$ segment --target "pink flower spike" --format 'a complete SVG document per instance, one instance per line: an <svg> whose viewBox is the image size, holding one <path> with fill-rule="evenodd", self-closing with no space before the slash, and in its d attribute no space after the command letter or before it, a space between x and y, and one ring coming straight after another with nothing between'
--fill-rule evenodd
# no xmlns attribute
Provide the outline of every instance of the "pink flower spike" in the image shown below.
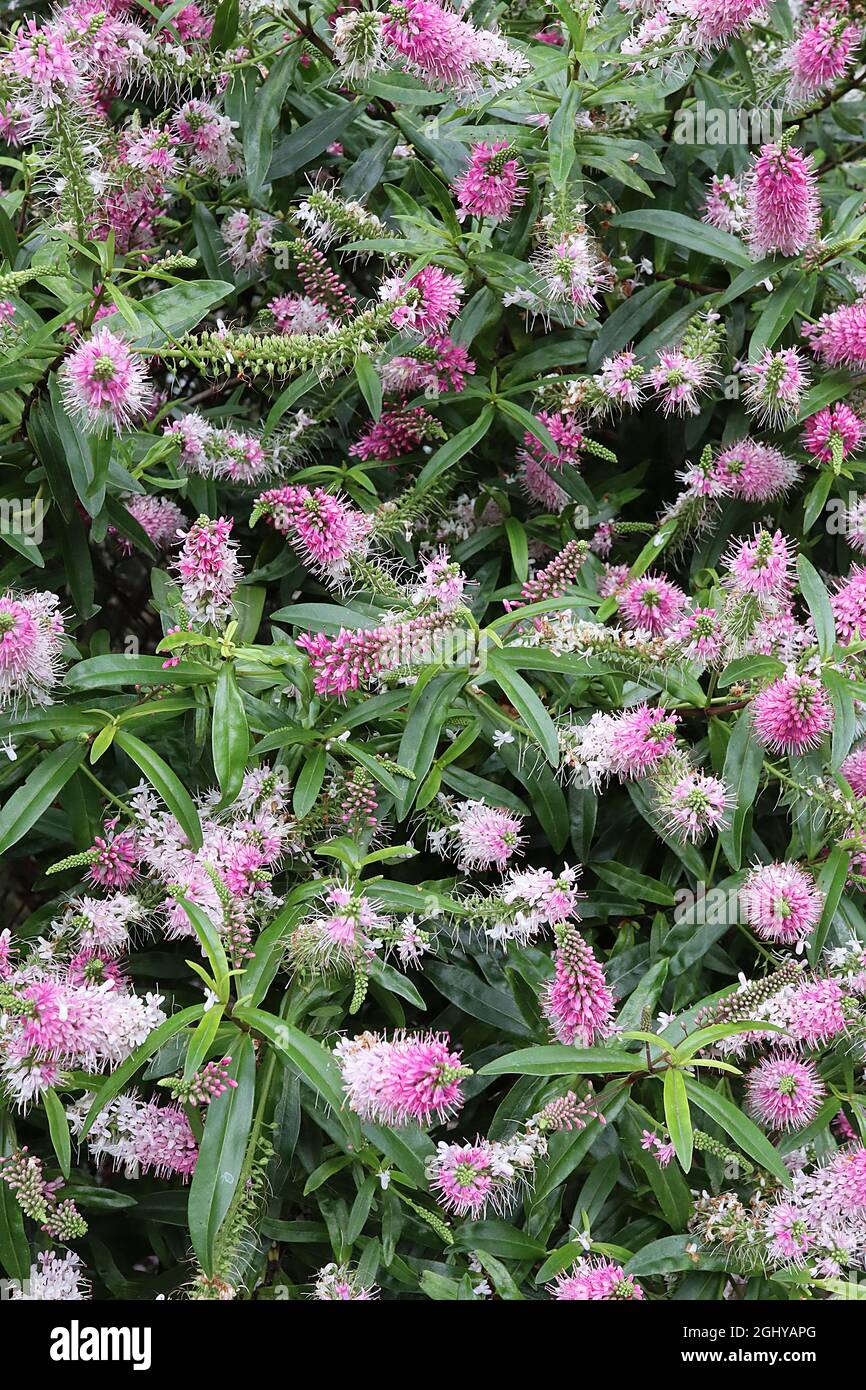
<svg viewBox="0 0 866 1390"><path fill-rule="evenodd" d="M555 928L557 947L555 955L555 972L542 997L542 1011L549 1022L558 1041L565 1044L591 1047L609 1034L613 1011L614 1001L605 979L604 973L593 952L573 923L563 922Z"/></svg>
<svg viewBox="0 0 866 1390"><path fill-rule="evenodd" d="M663 577L648 574L629 583L620 600L620 609L629 627L656 636L662 635L677 623L686 604L686 596L681 589Z"/></svg>
<svg viewBox="0 0 866 1390"><path fill-rule="evenodd" d="M127 342L106 328L101 328L78 346L62 365L59 376L65 406L89 433L103 433L112 429L119 433L148 408L153 395L142 358L131 350Z"/></svg>
<svg viewBox="0 0 866 1390"><path fill-rule="evenodd" d="M678 716L661 707L651 708L644 704L619 716L610 733L609 748L612 768L622 779L632 779L644 776L675 748Z"/></svg>
<svg viewBox="0 0 866 1390"><path fill-rule="evenodd" d="M804 156L801 150L785 144L784 137L782 143L764 145L748 175L748 216L750 232L749 243L752 254L757 261L775 251L791 257L804 250L816 235L820 224L820 203L816 187L816 179L811 156Z"/></svg>
<svg viewBox="0 0 866 1390"><path fill-rule="evenodd" d="M807 338L812 352L828 367L842 366L858 370L866 367L866 298L862 298L851 305L845 305L821 316L816 325L803 324L802 335Z"/></svg>
<svg viewBox="0 0 866 1390"><path fill-rule="evenodd" d="M363 1120L391 1127L414 1122L424 1126L443 1122L458 1111L464 1102L460 1082L472 1072L463 1063L459 1052L452 1051L447 1035L398 1034L391 1040L377 1034L365 1033L358 1037L341 1041L334 1050L341 1070L349 1106Z"/></svg>
<svg viewBox="0 0 866 1390"><path fill-rule="evenodd" d="M803 1128L814 1119L825 1092L814 1063L786 1054L763 1061L748 1074L746 1081L747 1099L750 1111L757 1119L774 1130L795 1130Z"/></svg>
<svg viewBox="0 0 866 1390"><path fill-rule="evenodd" d="M489 144L482 141L472 147L468 167L454 187L458 202L458 218L473 215L499 221L507 221L517 207L521 206L525 196L521 183L522 170L507 139L498 139Z"/></svg>
<svg viewBox="0 0 866 1390"><path fill-rule="evenodd" d="M641 1286L625 1274L624 1269L614 1262L605 1258L579 1259L567 1270L559 1274L546 1288L555 1301L640 1301L645 1297Z"/></svg>
<svg viewBox="0 0 866 1390"><path fill-rule="evenodd" d="M458 312L463 292L462 281L433 265L428 265L411 278L406 285L410 302L395 308L391 319L397 328L412 328L424 333L433 332L444 332Z"/></svg>
<svg viewBox="0 0 866 1390"><path fill-rule="evenodd" d="M794 944L807 938L819 920L823 909L824 895L817 889L811 876L794 863L775 863L752 868L741 890L746 919L761 938L787 944Z"/></svg>
<svg viewBox="0 0 866 1390"><path fill-rule="evenodd" d="M807 420L803 432L803 440L805 447L812 457L824 463L841 463L849 454L857 451L866 435L866 423L843 401L831 407L826 407Z"/></svg>
<svg viewBox="0 0 866 1390"><path fill-rule="evenodd" d="M753 705L755 733L760 743L775 752L796 753L816 747L825 733L832 727L833 719L831 707L822 686L814 678L804 675L789 674L772 683L756 695Z"/></svg>

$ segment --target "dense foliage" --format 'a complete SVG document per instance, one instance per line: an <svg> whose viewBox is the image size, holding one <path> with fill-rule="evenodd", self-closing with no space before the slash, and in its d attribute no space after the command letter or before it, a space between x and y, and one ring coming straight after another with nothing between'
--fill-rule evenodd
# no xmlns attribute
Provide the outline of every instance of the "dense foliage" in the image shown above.
<svg viewBox="0 0 866 1390"><path fill-rule="evenodd" d="M866 799L866 567L866 500L857 497L866 441L862 13L842 0L633 0L491 3L241 0L77 0L8 6L0 59L0 833L7 912L0 940L0 1262L16 1298L767 1299L850 1297L866 1256Z"/></svg>

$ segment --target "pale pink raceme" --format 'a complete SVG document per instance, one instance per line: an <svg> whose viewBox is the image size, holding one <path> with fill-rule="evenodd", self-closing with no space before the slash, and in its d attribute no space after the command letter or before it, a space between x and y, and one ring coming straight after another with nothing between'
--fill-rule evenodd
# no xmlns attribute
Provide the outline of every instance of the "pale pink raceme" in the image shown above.
<svg viewBox="0 0 866 1390"><path fill-rule="evenodd" d="M7 60L10 72L25 82L36 103L45 108L53 108L72 97L82 86L82 74L73 49L59 30L52 25L41 29L33 18L27 18L15 34L13 45Z"/></svg>
<svg viewBox="0 0 866 1390"><path fill-rule="evenodd" d="M790 256L798 254L815 238L820 224L820 206L812 157L785 142L783 137L782 144L764 144L748 175L749 246L756 260L775 252Z"/></svg>
<svg viewBox="0 0 866 1390"><path fill-rule="evenodd" d="M774 534L759 528L752 539L735 543L724 559L726 570L725 585L737 594L750 594L765 602L769 600L784 601L792 590L794 561L790 543L779 529Z"/></svg>
<svg viewBox="0 0 866 1390"><path fill-rule="evenodd" d="M597 586L600 597L605 598L611 596L621 597L632 581L629 566L624 564L618 565L604 565L602 574L598 577Z"/></svg>
<svg viewBox="0 0 866 1390"><path fill-rule="evenodd" d="M851 752L842 764L841 772L848 782L856 797L866 797L866 744Z"/></svg>
<svg viewBox="0 0 866 1390"><path fill-rule="evenodd" d="M124 889L138 876L139 854L134 833L127 829L117 831L119 817L105 822L102 836L96 836L90 852L93 856L87 875L93 884L112 889Z"/></svg>
<svg viewBox="0 0 866 1390"><path fill-rule="evenodd" d="M274 315L277 326L281 333L288 335L298 334L315 335L323 334L336 325L327 307L305 295L282 295L269 300L268 307Z"/></svg>
<svg viewBox="0 0 866 1390"><path fill-rule="evenodd" d="M364 1121L391 1127L415 1123L426 1126L434 1122L441 1123L459 1111L463 1103L461 1083L472 1071L463 1065L460 1053L452 1050L448 1035L399 1033L390 1040L380 1034L364 1033L357 1038L340 1040L333 1052L341 1071L349 1108Z"/></svg>
<svg viewBox="0 0 866 1390"><path fill-rule="evenodd" d="M550 473L532 453L526 450L520 450L520 481L528 498L542 506L546 512L556 515L560 514L569 502L569 495L555 480Z"/></svg>
<svg viewBox="0 0 866 1390"><path fill-rule="evenodd" d="M553 1282L545 1287L555 1301L616 1301L643 1300L644 1294L641 1286L626 1274L622 1266L604 1257L579 1259L566 1270L557 1275Z"/></svg>
<svg viewBox="0 0 866 1390"><path fill-rule="evenodd" d="M591 1047L608 1035L611 1029L614 1001L605 979L604 973L593 952L572 922L565 922L555 927L556 949L554 959L555 971L542 996L542 1010L559 1042Z"/></svg>
<svg viewBox="0 0 866 1390"><path fill-rule="evenodd" d="M194 1171L199 1151L187 1116L181 1107L173 1104L161 1106L155 1101L144 1102L131 1092L121 1095L107 1104L99 1113L87 1137L87 1144L92 1159L111 1158L116 1169L122 1169L126 1177L133 1178L150 1171L163 1177L178 1173L185 1181ZM94 1095L86 1093L66 1112L74 1134L80 1133Z"/></svg>
<svg viewBox="0 0 866 1390"><path fill-rule="evenodd" d="M623 779L631 779L646 776L675 748L678 716L662 707L652 708L643 703L633 711L622 713L613 723L608 741L611 769Z"/></svg>
<svg viewBox="0 0 866 1390"><path fill-rule="evenodd" d="M476 368L465 347L444 334L428 334L420 344L409 352L393 357L381 367L380 372L384 390L406 396L421 392L431 396L446 392L460 393L464 388L467 378L475 373Z"/></svg>
<svg viewBox="0 0 866 1390"><path fill-rule="evenodd" d="M699 48L713 48L721 46L730 38L748 29L754 21L760 19L765 12L767 0L686 0L685 11L695 26L694 41Z"/></svg>
<svg viewBox="0 0 866 1390"><path fill-rule="evenodd" d="M773 863L756 867L749 872L742 889L742 898L746 919L762 939L788 944L793 944L806 940L822 915L824 896L816 887L811 875L793 863Z"/></svg>
<svg viewBox="0 0 866 1390"><path fill-rule="evenodd" d="M682 842L699 843L710 833L718 830L724 825L732 797L724 781L689 768L684 768L679 772L663 778L657 789L657 808L669 833Z"/></svg>
<svg viewBox="0 0 866 1390"><path fill-rule="evenodd" d="M10 591L0 596L0 707L19 703L42 706L52 703L52 692L60 677L64 627L56 595L48 592L26 594Z"/></svg>
<svg viewBox="0 0 866 1390"><path fill-rule="evenodd" d="M837 980L830 978L819 978L798 988L783 1002L784 1022L790 1038L809 1047L813 1047L845 1031L847 1027L843 1004L844 994L842 986Z"/></svg>
<svg viewBox="0 0 866 1390"><path fill-rule="evenodd" d="M297 643L309 656L315 675L316 694L343 698L348 692L376 683L388 675L418 665L429 664L440 657L454 635L454 618L450 615L437 612L420 616L401 623L384 624L374 629L341 629L333 639L322 633L297 638Z"/></svg>
<svg viewBox="0 0 866 1390"><path fill-rule="evenodd" d="M184 514L174 501L167 497L154 494L130 494L121 499L128 513L139 526L156 549L166 551L179 544L179 534L186 520ZM117 531L115 536L117 547L125 554L132 554L135 542L131 538Z"/></svg>
<svg viewBox="0 0 866 1390"><path fill-rule="evenodd" d="M20 1283L16 1280L10 1280L6 1296L12 1301L86 1301L90 1294L90 1285L84 1276L84 1266L79 1255L68 1249L63 1255L50 1251L39 1252L26 1280Z"/></svg>
<svg viewBox="0 0 866 1390"><path fill-rule="evenodd" d="M232 427L220 428L213 425L196 411L191 411L165 426L165 433L179 441L181 449L181 458L186 468L203 476L240 484L247 484L260 481L278 466L279 445L270 444L267 451L259 435Z"/></svg>
<svg viewBox="0 0 866 1390"><path fill-rule="evenodd" d="M223 517L212 520L202 515L184 535L182 548L174 568L181 582L181 600L191 625L213 624L218 626L230 617L232 609L232 596L242 573L237 556L237 545L229 539L234 521Z"/></svg>
<svg viewBox="0 0 866 1390"><path fill-rule="evenodd" d="M182 145L186 145L191 153L191 165L198 173L211 173L223 178L227 177L237 170L241 149L233 133L236 123L221 113L209 103L198 99L191 99L179 108L172 119L172 127Z"/></svg>
<svg viewBox="0 0 866 1390"><path fill-rule="evenodd" d="M491 30L478 30L451 10L429 0L391 0L382 25L382 36L386 48L396 52L410 72L437 89L445 89L464 100L513 88L528 69L527 61L506 43L499 33ZM354 69L363 71L373 59L372 51L368 59L359 53ZM348 57L353 47L359 48L357 31L343 47ZM375 45L368 39L365 46L371 51Z"/></svg>
<svg viewBox="0 0 866 1390"><path fill-rule="evenodd" d="M718 664L723 656L726 645L724 630L719 615L714 608L695 608L683 619L673 635L673 639L687 658L701 661L708 665Z"/></svg>
<svg viewBox="0 0 866 1390"><path fill-rule="evenodd" d="M746 438L722 451L715 460L714 468L718 477L723 481L727 494L749 501L767 501L785 493L799 479L799 468L796 462L771 446Z"/></svg>
<svg viewBox="0 0 866 1390"><path fill-rule="evenodd" d="M16 1013L6 1016L0 1031L3 1054L2 1067L4 1083L9 1094L18 1106L25 1106L58 1081L61 1071L75 1068L90 1071L119 1065L165 1017L160 996L148 994L144 998L116 986L111 977L99 986L75 984L59 977L32 978L15 987Z"/></svg>
<svg viewBox="0 0 866 1390"><path fill-rule="evenodd" d="M154 174L162 178L169 178L177 174L179 162L176 154L177 138L169 130L156 126L152 126L140 130L127 144L124 159L131 168L144 173Z"/></svg>
<svg viewBox="0 0 866 1390"><path fill-rule="evenodd" d="M34 106L21 100L0 101L0 137L14 149L30 142L39 124L40 118Z"/></svg>
<svg viewBox="0 0 866 1390"><path fill-rule="evenodd" d="M747 409L763 423L779 428L797 417L803 392L808 384L809 376L806 361L795 347L774 351L766 348L757 361L747 364L742 373L746 386L744 397Z"/></svg>
<svg viewBox="0 0 866 1390"><path fill-rule="evenodd" d="M622 408L626 406L637 409L644 397L643 385L645 378L644 371L633 351L628 350L602 360L601 369L594 379L594 383L600 395L611 407Z"/></svg>
<svg viewBox="0 0 866 1390"><path fill-rule="evenodd" d="M600 293L610 282L610 270L598 245L585 226L581 224L574 228L557 233L552 229L545 235L532 259L532 266L541 278L540 291L542 299L554 305L565 304L576 314L588 312L597 307Z"/></svg>
<svg viewBox="0 0 866 1390"><path fill-rule="evenodd" d="M458 866L463 869L483 869L493 867L504 869L509 860L519 851L526 838L520 834L523 822L521 817L501 808L491 807L480 801L467 801L453 807L454 821L443 828L442 834L454 844ZM430 834L432 842L440 832L435 831Z"/></svg>
<svg viewBox="0 0 866 1390"><path fill-rule="evenodd" d="M78 345L61 366L59 378L65 406L87 431L99 433L114 430L119 433L148 409L153 394L147 380L147 373L141 356L133 352L126 341L107 328L100 328Z"/></svg>
<svg viewBox="0 0 866 1390"><path fill-rule="evenodd" d="M491 1154L488 1146L481 1141L475 1144L449 1145L440 1144L435 1171L430 1173L431 1186L444 1207L460 1216L478 1217L483 1213L494 1192L494 1178L491 1168Z"/></svg>
<svg viewBox="0 0 866 1390"><path fill-rule="evenodd" d="M793 1202L782 1200L773 1204L764 1225L764 1233L770 1257L780 1262L802 1265L805 1256L816 1237L803 1213Z"/></svg>
<svg viewBox="0 0 866 1390"><path fill-rule="evenodd" d="M474 1142L449 1144L440 1141L435 1155L426 1163L426 1176L438 1202L446 1209L461 1217L480 1218L490 1208L503 1215L511 1209L522 1186L531 1183L537 1161L547 1152L546 1134L535 1122L541 1119L539 1115L511 1137L502 1141L479 1137ZM588 1113L579 1117L580 1128L586 1121Z"/></svg>
<svg viewBox="0 0 866 1390"><path fill-rule="evenodd" d="M407 292L409 302L397 306L392 313L392 321L398 329L411 328L423 333L446 331L450 323L459 311L460 301L464 292L462 281L433 265L428 265L405 282L389 283L381 288L386 300Z"/></svg>
<svg viewBox="0 0 866 1390"><path fill-rule="evenodd" d="M419 76L439 86L463 88L471 82L471 72L477 53L473 28L452 11L439 6L431 0L406 0L390 5L383 28L383 37L408 63Z"/></svg>
<svg viewBox="0 0 866 1390"><path fill-rule="evenodd" d="M125 953L129 945L130 927L142 920L145 911L137 897L115 891L109 897L95 898L86 895L73 897L68 905L64 920L77 934L78 943L82 948L98 950L106 958Z"/></svg>
<svg viewBox="0 0 866 1390"><path fill-rule="evenodd" d="M765 1125L776 1130L802 1129L814 1119L825 1091L814 1063L801 1060L792 1055L784 1054L766 1059L750 1071L746 1079L747 1101L752 1114Z"/></svg>
<svg viewBox="0 0 866 1390"><path fill-rule="evenodd" d="M295 930L289 940L288 955L294 968L302 973L337 974L366 969L367 963L389 933L392 926L391 920L380 912L372 900L362 893L354 893L340 885L326 891L323 911L305 919Z"/></svg>
<svg viewBox="0 0 866 1390"><path fill-rule="evenodd" d="M501 221L508 220L515 209L522 205L525 195L522 185L522 169L507 139L498 139L490 143L482 141L471 148L468 167L454 186L458 202L458 217L462 219L470 215Z"/></svg>
<svg viewBox="0 0 866 1390"><path fill-rule="evenodd" d="M649 372L647 379L661 399L664 414L697 414L699 410L697 395L708 387L712 379L712 372L706 363L698 357L690 357L678 348L660 350L657 363Z"/></svg>
<svg viewBox="0 0 866 1390"><path fill-rule="evenodd" d="M116 988L124 987L128 982L124 971L114 960L92 948L79 950L70 958L67 969L66 982L74 986L99 986L107 983Z"/></svg>
<svg viewBox="0 0 866 1390"><path fill-rule="evenodd" d="M578 905L581 895L577 888L579 869L565 866L558 876L547 869L510 870L501 884L488 899L478 903L480 919L489 940L503 944L511 940L526 944L534 940L543 928L550 927L579 916Z"/></svg>
<svg viewBox="0 0 866 1390"><path fill-rule="evenodd" d="M555 471L567 464L573 467L579 467L585 439L584 432L573 415L558 411L550 412L541 410L537 417L545 427L557 447L557 453L551 453L543 441L529 431L524 432L523 447L518 453L521 480L528 494L553 511L560 512L568 496L550 476L551 468Z"/></svg>
<svg viewBox="0 0 866 1390"><path fill-rule="evenodd" d="M821 684L812 677L792 673L780 678L763 689L753 700L753 710L755 734L761 744L775 752L798 753L816 747L825 733L832 727L833 719L831 707Z"/></svg>
<svg viewBox="0 0 866 1390"><path fill-rule="evenodd" d="M320 1301L376 1301L380 1293L375 1285L366 1285L361 1282L358 1271L346 1264L338 1265L332 1262L319 1270L309 1298Z"/></svg>
<svg viewBox="0 0 866 1390"><path fill-rule="evenodd" d="M706 196L702 220L710 225L735 235L739 234L745 229L747 222L746 194L741 181L733 178L729 175L712 177Z"/></svg>
<svg viewBox="0 0 866 1390"><path fill-rule="evenodd" d="M854 499L846 511L845 520L845 534L850 546L862 552L866 552L866 497L859 497Z"/></svg>
<svg viewBox="0 0 866 1390"><path fill-rule="evenodd" d="M662 576L648 574L631 582L620 597L620 610L629 627L656 636L662 635L679 621L686 604L686 596L683 591Z"/></svg>
<svg viewBox="0 0 866 1390"><path fill-rule="evenodd" d="M318 572L331 577L340 577L346 570L352 557L363 558L368 548L372 519L349 504L341 497L318 488L312 489L299 485L277 488L266 492L257 500L256 507L265 514L276 530L288 537L299 550L308 564Z"/></svg>
<svg viewBox="0 0 866 1390"><path fill-rule="evenodd" d="M277 219L267 214L236 209L223 221L221 231L229 261L237 272L262 267L273 244L274 234L279 224Z"/></svg>
<svg viewBox="0 0 866 1390"><path fill-rule="evenodd" d="M866 567L855 565L846 579L839 581L835 592L831 594L831 603L835 622L837 639L846 644L866 637Z"/></svg>
<svg viewBox="0 0 866 1390"><path fill-rule="evenodd" d="M807 420L803 432L803 441L807 450L814 458L826 463L844 460L850 454L858 450L866 434L866 422L847 405L841 402L831 407L826 407Z"/></svg>
<svg viewBox="0 0 866 1390"><path fill-rule="evenodd" d="M439 611L447 613L455 611L463 603L466 586L466 577L458 564L450 560L448 552L441 547L434 557L424 564L419 580L412 592L413 601L420 604L434 601Z"/></svg>

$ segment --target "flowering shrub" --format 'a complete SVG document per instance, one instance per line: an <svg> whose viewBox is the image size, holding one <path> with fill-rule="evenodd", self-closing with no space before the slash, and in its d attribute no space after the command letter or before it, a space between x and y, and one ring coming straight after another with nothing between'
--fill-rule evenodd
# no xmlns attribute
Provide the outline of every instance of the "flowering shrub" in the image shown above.
<svg viewBox="0 0 866 1390"><path fill-rule="evenodd" d="M845 1297L866 1262L866 565L866 497L858 497L866 437L866 220L862 215L863 9L844 0L654 0L359 4L76 0L11 7L0 49L0 837L7 909L0 939L0 1262L12 1299L681 1299Z"/></svg>

